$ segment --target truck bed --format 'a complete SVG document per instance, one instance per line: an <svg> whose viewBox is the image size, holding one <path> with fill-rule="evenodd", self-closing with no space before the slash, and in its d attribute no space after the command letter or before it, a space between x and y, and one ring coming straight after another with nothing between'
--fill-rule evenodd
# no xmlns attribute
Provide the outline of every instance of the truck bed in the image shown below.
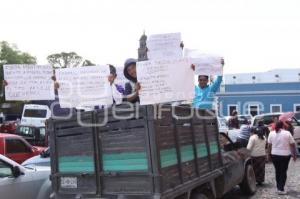
<svg viewBox="0 0 300 199"><path fill-rule="evenodd" d="M127 105L121 105L109 109L82 113L69 120L49 120L51 155L51 166L52 172L51 177L54 190L57 196L78 195L93 197L122 198L174 198L187 190L192 189L204 182L221 175L223 166L218 139L218 129L216 117L212 116L208 111L196 109L186 106L172 106L168 105L148 106L136 106L129 110ZM89 124L82 127L82 123Z"/></svg>

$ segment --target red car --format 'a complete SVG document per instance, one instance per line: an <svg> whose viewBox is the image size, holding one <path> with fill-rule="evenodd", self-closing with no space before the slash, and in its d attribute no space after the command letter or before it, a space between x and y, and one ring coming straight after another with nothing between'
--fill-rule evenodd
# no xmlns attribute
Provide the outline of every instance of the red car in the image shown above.
<svg viewBox="0 0 300 199"><path fill-rule="evenodd" d="M36 147L29 144L26 140L21 137L17 135L10 134L0 133L0 154L4 155L8 157L16 162L20 164L29 158L39 154L46 148L44 147Z"/></svg>

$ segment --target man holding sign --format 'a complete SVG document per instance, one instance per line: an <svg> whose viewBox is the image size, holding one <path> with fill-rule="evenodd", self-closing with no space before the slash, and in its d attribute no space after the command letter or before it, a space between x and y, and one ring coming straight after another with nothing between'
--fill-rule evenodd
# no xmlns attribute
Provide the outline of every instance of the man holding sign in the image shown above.
<svg viewBox="0 0 300 199"><path fill-rule="evenodd" d="M198 75L198 83L200 83L196 86L195 87L195 96L193 100L193 106L197 108L204 109L213 109L213 103L215 94L220 87L222 80L222 76L219 75L213 83L209 85L208 82L208 75L206 74L204 75L200 74L202 75ZM225 59L221 58L221 62L222 68L224 65L224 60ZM192 65L193 68L195 68L195 65Z"/></svg>

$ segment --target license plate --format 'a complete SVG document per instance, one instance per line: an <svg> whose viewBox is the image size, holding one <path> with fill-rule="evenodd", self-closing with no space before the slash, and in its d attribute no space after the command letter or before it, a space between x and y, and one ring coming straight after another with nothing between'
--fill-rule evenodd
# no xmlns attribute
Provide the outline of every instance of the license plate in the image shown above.
<svg viewBox="0 0 300 199"><path fill-rule="evenodd" d="M77 177L61 177L60 180L60 184L62 188L77 188Z"/></svg>

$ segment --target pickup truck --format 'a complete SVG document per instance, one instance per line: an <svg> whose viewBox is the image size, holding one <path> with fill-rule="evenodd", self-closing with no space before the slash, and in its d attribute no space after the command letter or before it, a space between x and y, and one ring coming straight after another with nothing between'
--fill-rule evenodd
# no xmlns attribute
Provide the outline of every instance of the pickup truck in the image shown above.
<svg viewBox="0 0 300 199"><path fill-rule="evenodd" d="M49 120L48 127L50 134L51 177L53 192L50 198L61 199L69 198L141 199L212 199L220 197L238 184L245 193L252 194L256 192L256 182L250 157L248 151L234 143L224 134L219 134L217 119L211 111L196 109L186 105L174 106L166 104L128 107L129 105L122 104L108 109L79 113L71 119L63 120Z"/></svg>
<svg viewBox="0 0 300 199"><path fill-rule="evenodd" d="M46 148L43 147L36 147L29 144L26 140L21 137L17 135L11 134L0 133L0 154L6 156L11 159L20 164L29 158L39 154Z"/></svg>

